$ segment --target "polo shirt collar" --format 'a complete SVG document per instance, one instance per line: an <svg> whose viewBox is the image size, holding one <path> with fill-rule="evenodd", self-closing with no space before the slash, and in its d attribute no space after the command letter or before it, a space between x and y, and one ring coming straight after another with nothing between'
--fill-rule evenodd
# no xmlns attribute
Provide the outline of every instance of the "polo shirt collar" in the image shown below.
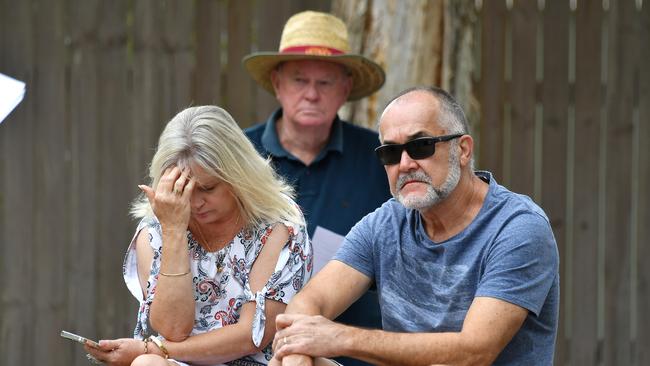
<svg viewBox="0 0 650 366"><path fill-rule="evenodd" d="M264 130L261 138L261 142L265 150L275 157L289 157L294 158L280 143L276 128L277 121L282 115L282 109L280 108L273 113L266 121ZM333 151L343 153L343 127L342 122L337 114L331 128L330 138L327 144L321 152L319 153L314 162L321 160L329 151Z"/></svg>

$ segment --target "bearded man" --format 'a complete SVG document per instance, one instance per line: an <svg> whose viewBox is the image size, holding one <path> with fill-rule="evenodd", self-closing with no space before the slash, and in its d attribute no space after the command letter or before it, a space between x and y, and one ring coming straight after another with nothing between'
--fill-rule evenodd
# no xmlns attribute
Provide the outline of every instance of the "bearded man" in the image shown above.
<svg viewBox="0 0 650 366"><path fill-rule="evenodd" d="M414 88L402 92L389 103L380 118L379 131L382 145L375 151L385 168L393 198L362 219L349 233L338 253L291 301L284 314L276 318L277 331L274 342L275 365L311 365L316 357L318 364L330 363L322 357L345 356L383 365L491 365L552 365L559 306L559 260L557 247L547 216L530 198L511 192L499 184L489 172L473 170L473 142L464 113L453 97L439 88ZM330 321L374 283L378 288L383 330L362 329Z"/></svg>

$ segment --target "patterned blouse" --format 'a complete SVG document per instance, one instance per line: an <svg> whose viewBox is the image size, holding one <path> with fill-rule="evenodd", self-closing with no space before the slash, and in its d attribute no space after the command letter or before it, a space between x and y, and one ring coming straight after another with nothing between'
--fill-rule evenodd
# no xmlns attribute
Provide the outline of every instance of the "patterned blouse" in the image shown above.
<svg viewBox="0 0 650 366"><path fill-rule="evenodd" d="M235 323L239 320L242 305L247 302L255 302L256 307L251 334L253 343L259 347L263 337L266 324L264 312L266 299L271 299L287 304L296 293L304 286L311 276L313 264L312 248L304 225L283 221L289 232L289 238L281 251L273 273L263 288L257 294L250 291L249 274L256 259L263 248L276 223L265 225L252 230L243 228L227 246L216 252L207 252L199 244L188 229L187 233L196 308L194 327L190 335L203 333ZM138 339L143 339L155 332L149 326L150 307L155 295L161 260L162 237L161 226L156 218L144 218L139 224L127 251L123 267L123 274L127 287L140 303L134 335ZM153 261L147 284L146 298L142 299L142 292L137 271L137 262L135 246L136 238L141 230L147 230L154 253ZM270 343L262 352L229 362L228 365L266 365L273 356ZM178 361L174 361L181 365L189 365Z"/></svg>

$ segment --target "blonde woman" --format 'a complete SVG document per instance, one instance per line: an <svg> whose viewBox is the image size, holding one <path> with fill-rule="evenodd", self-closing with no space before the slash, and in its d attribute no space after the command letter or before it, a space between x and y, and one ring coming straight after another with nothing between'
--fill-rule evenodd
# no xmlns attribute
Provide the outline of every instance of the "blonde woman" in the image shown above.
<svg viewBox="0 0 650 366"><path fill-rule="evenodd" d="M85 346L90 355L103 362L113 365L222 365L266 365L272 357L270 344L275 332L275 316L283 312L291 297L311 278L312 252L302 214L292 198L293 192L257 152L228 113L212 105L185 109L172 119L161 134L158 147L150 167L151 186L139 186L145 194L133 203L132 214L141 220L126 255L123 271L127 286L140 303L134 338L101 341L99 349Z"/></svg>

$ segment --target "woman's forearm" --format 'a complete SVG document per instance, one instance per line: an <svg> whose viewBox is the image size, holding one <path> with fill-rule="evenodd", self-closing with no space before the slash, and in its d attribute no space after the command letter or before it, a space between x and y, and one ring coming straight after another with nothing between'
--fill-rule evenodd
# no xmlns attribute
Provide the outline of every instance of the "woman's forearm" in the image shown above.
<svg viewBox="0 0 650 366"><path fill-rule="evenodd" d="M239 323L228 325L222 328L215 329L206 333L194 335L181 342L165 342L165 346L169 352L171 358L197 365L211 365L231 361L249 355L257 353L267 345L263 343L259 348L254 345L252 340L251 319L245 315L246 319L240 319Z"/></svg>
<svg viewBox="0 0 650 366"><path fill-rule="evenodd" d="M175 231L167 231L163 230L163 244L160 271L150 314L151 324L154 329L167 339L174 341L182 341L188 337L194 326L195 310L195 304L191 269L188 250L186 233L179 230Z"/></svg>

